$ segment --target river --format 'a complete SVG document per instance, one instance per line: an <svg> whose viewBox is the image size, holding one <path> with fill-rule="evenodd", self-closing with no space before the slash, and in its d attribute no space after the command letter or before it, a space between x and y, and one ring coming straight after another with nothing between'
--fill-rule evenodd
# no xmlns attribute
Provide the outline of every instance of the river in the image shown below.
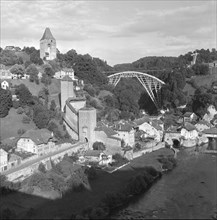
<svg viewBox="0 0 217 220"><path fill-rule="evenodd" d="M117 218L128 219L129 215L135 219L143 218L144 219L196 219L211 219L216 214L217 208L217 164L216 155L210 154L204 154L187 149L179 152L177 157L178 163L177 167L172 171L166 174L157 182L141 197L133 204L131 203L127 209L123 210L116 215Z"/></svg>

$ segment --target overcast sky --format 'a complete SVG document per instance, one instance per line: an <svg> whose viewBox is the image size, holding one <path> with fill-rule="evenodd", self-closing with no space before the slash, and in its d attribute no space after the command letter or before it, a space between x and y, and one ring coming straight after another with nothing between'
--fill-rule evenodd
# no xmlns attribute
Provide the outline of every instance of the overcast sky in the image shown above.
<svg viewBox="0 0 217 220"><path fill-rule="evenodd" d="M142 57L149 56L177 56L193 50L202 48L206 49L216 48L217 40L216 32L217 28L216 0L192 1L166 1L162 0L156 1L151 0L137 1L133 0L123 1L112 0L108 1L92 1L94 0L79 1L69 0L65 1L43 0L33 1L25 0L21 1L15 0L1 0L1 47L3 48L8 45L21 46L33 46L39 50L39 41L46 27L50 27L51 31L57 42L57 47L63 54L71 49L75 49L79 54L89 54L94 57L98 57L107 61L109 65L120 63L132 62Z"/></svg>

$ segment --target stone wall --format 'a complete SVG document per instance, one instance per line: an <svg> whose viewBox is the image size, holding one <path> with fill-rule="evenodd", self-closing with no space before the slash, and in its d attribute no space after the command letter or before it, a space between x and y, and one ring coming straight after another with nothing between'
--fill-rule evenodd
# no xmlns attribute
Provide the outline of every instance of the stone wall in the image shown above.
<svg viewBox="0 0 217 220"><path fill-rule="evenodd" d="M14 182L21 181L31 175L37 170L40 163L47 164L51 159L55 163L59 162L64 156L67 152L68 155L72 155L70 154L75 153L81 154L83 152L87 151L89 147L87 143L79 143L81 144L76 144L70 147L66 147L70 144L61 145L63 146L59 148L62 149L63 147L63 150L59 151L55 154L49 154L46 156L36 158L24 163L23 163L18 167L14 168L14 169L4 173L3 174L7 176L8 180ZM32 160L32 164L31 162ZM25 165L26 163L26 167Z"/></svg>

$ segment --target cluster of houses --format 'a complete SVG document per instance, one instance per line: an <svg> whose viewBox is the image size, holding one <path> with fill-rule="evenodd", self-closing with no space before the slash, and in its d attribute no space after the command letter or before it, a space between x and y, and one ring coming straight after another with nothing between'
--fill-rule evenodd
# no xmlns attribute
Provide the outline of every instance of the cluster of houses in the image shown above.
<svg viewBox="0 0 217 220"><path fill-rule="evenodd" d="M157 143L164 141L170 145L172 145L174 139L179 140L182 145L186 147L191 147L197 145L195 144L207 143L209 137L217 136L216 119L213 121L210 116L205 115L203 120L198 121L197 117L194 113L186 112L180 121L183 120L180 126L171 126L165 130L164 127L164 122L161 120L163 116L147 116L147 115L133 121L126 121L122 120L114 123L110 123L103 121L98 122L94 130L95 132L95 141L104 143L106 147L106 151L94 150L91 148L87 148L85 152L79 157L79 162L89 161L96 162L100 165L107 165L112 162L112 155L116 153L120 153L129 159L133 159L133 149L136 143L135 134L138 132L142 141L146 139L155 141ZM56 140L52 132L46 129L39 129L35 130L28 130L16 140L15 147L8 152L0 148L0 173L17 166L22 163L42 156L58 150L58 146L56 144ZM207 114L209 113L216 115L213 110L213 106L210 106ZM127 151L123 153L124 149Z"/></svg>

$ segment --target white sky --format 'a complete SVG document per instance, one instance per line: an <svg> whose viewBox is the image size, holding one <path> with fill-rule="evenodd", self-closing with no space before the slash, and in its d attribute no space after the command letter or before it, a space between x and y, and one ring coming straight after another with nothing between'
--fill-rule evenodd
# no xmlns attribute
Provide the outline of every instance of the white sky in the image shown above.
<svg viewBox="0 0 217 220"><path fill-rule="evenodd" d="M202 48L206 49L216 48L217 42L217 38L216 34L217 28L217 4L216 0L212 0L196 1L197 0L186 1L142 0L138 1L132 0L124 1L112 0L108 1L92 0L81 1L71 0L34 0L0 0L1 12L1 47L3 48L8 45L19 46L33 46L39 50L39 42L46 27L50 27L51 31L57 42L57 47L63 54L71 49L75 49L79 54L86 54L106 60L109 65L132 62L142 57L149 56L177 56L193 50Z"/></svg>

